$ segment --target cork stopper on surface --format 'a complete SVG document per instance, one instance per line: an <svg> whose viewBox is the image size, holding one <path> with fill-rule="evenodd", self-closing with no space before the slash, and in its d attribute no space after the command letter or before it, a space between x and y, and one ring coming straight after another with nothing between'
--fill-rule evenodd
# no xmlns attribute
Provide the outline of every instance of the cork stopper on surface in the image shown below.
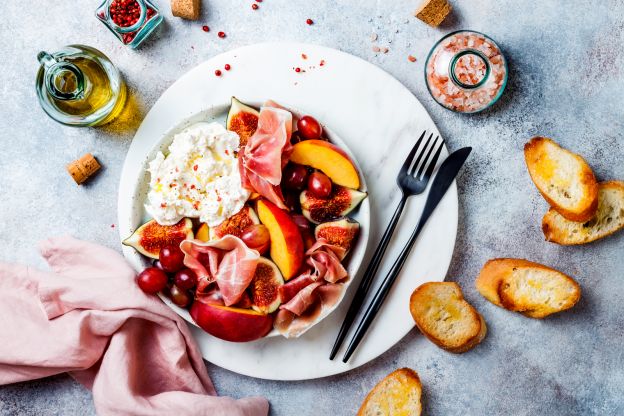
<svg viewBox="0 0 624 416"><path fill-rule="evenodd" d="M452 10L452 7L447 0L424 0L420 7L416 10L415 15L416 17L429 25L435 27L439 26Z"/></svg>
<svg viewBox="0 0 624 416"><path fill-rule="evenodd" d="M100 165L96 159L90 152L80 158L68 164L66 168L68 172L72 177L77 184L79 185L84 182L97 171L100 169Z"/></svg>
<svg viewBox="0 0 624 416"><path fill-rule="evenodd" d="M200 13L200 0L171 0L171 6L172 14L175 16L190 20L195 20L199 19Z"/></svg>

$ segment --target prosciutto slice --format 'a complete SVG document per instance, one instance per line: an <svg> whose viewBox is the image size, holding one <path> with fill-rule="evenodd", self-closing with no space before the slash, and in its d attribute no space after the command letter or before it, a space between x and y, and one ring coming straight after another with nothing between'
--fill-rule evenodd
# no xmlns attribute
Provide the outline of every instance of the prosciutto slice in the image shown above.
<svg viewBox="0 0 624 416"><path fill-rule="evenodd" d="M348 279L348 273L341 263L340 259L345 257L346 251L341 247L329 244L325 239L319 239L306 253L309 269L296 278L280 287L280 295L283 302L274 322L274 327L283 335L287 337L298 337L322 319L333 310L343 296Z"/></svg>
<svg viewBox="0 0 624 416"><path fill-rule="evenodd" d="M343 297L346 285L343 283L333 284L317 282L321 285L308 289L317 283L310 285L304 289L302 294L295 297L289 302L290 306L279 310L274 322L274 327L284 336L290 338L300 336L331 312ZM311 305L298 315L294 311L299 303L310 302L306 297L312 298Z"/></svg>
<svg viewBox="0 0 624 416"><path fill-rule="evenodd" d="M238 237L227 235L218 240L207 242L202 242L198 240L186 240L181 243L180 247L185 254L184 264L195 272L198 278L197 292L200 294L206 292L211 284L216 282L225 305L230 306L240 301L246 289L253 279L260 254L255 250L249 249Z"/></svg>
<svg viewBox="0 0 624 416"><path fill-rule="evenodd" d="M329 244L325 239L319 239L306 253L307 258L306 262L313 270L312 274L315 276L315 280L322 279L331 283L335 283L347 277L348 273L340 261L346 256L346 251L344 248Z"/></svg>
<svg viewBox="0 0 624 416"><path fill-rule="evenodd" d="M250 138L246 146L242 147L239 156L239 167L243 186L260 194L281 208L285 209L284 199L279 186L282 178L282 170L288 160L292 147L290 143L290 139L292 132L292 114L284 109L265 106L260 111L257 130Z"/></svg>

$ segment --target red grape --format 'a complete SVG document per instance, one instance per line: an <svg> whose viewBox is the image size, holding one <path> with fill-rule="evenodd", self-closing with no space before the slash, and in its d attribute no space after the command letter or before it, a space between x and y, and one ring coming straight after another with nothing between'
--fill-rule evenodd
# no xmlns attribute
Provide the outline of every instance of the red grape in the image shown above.
<svg viewBox="0 0 624 416"><path fill-rule="evenodd" d="M264 254L268 249L270 245L270 235L268 229L265 225L259 224L255 224L246 228L243 232L241 236L241 240L251 249L257 250L260 254Z"/></svg>
<svg viewBox="0 0 624 416"><path fill-rule="evenodd" d="M159 260L164 271L174 273L180 270L184 267L184 254L179 247L174 245L169 245L171 246L166 246L161 249L159 255Z"/></svg>
<svg viewBox="0 0 624 416"><path fill-rule="evenodd" d="M306 116L301 117L297 123L297 128L301 136L305 139L312 140L316 140L321 139L322 133L322 128L317 120L310 116L306 115Z"/></svg>
<svg viewBox="0 0 624 416"><path fill-rule="evenodd" d="M174 281L175 285L184 290L189 290L193 288L197 285L197 277L194 271L190 269L186 268L179 271L175 274Z"/></svg>
<svg viewBox="0 0 624 416"><path fill-rule="evenodd" d="M162 270L158 268L154 267L149 267L142 271L137 277L137 283L141 290L149 294L155 294L162 290L166 287L168 281L168 277L166 273Z"/></svg>
<svg viewBox="0 0 624 416"><path fill-rule="evenodd" d="M305 231L311 231L311 224L304 215L296 214L291 216L291 217L300 230Z"/></svg>
<svg viewBox="0 0 624 416"><path fill-rule="evenodd" d="M328 176L320 172L315 172L310 175L308 182L308 188L312 195L318 198L324 199L329 197L331 193L332 189L332 183Z"/></svg>
<svg viewBox="0 0 624 416"><path fill-rule="evenodd" d="M315 242L315 240L311 223L304 216L299 214L296 214L291 216L293 220L297 226L303 239L306 249L310 248Z"/></svg>
<svg viewBox="0 0 624 416"><path fill-rule="evenodd" d="M301 165L297 164L289 164L284 170L282 177L283 183L286 188L294 190L301 190L304 188L307 181L309 172L307 168Z"/></svg>
<svg viewBox="0 0 624 416"><path fill-rule="evenodd" d="M286 192L284 194L284 202L290 212L301 212L300 197L300 193Z"/></svg>
<svg viewBox="0 0 624 416"><path fill-rule="evenodd" d="M180 307L185 307L189 305L191 301L191 297L186 290L182 289L175 285L173 285L169 290L168 296L174 304Z"/></svg>
<svg viewBox="0 0 624 416"><path fill-rule="evenodd" d="M290 143L293 145L302 141L302 139L298 131L294 131L291 136Z"/></svg>

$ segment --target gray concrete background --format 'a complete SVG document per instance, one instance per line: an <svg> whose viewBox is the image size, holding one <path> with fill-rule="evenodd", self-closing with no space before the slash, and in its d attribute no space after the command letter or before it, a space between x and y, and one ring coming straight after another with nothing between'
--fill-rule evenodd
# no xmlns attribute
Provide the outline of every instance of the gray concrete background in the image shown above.
<svg viewBox="0 0 624 416"><path fill-rule="evenodd" d="M403 365L417 370L423 382L427 415L624 415L624 302L624 233L585 247L566 248L545 243L538 224L547 206L531 183L523 165L522 144L534 134L550 136L585 156L601 179L624 179L623 109L624 7L621 1L532 1L506 0L454 1L455 12L442 29L431 29L411 16L419 1L315 1L263 0L258 11L251 10L251 0L205 0L202 21L190 23L172 17L166 1L158 0L167 21L137 52L123 47L93 16L97 1L52 2L11 0L0 2L0 50L3 54L0 110L2 155L0 159L0 260L42 265L34 244L44 237L67 233L118 248L116 221L117 190L123 159L139 121L164 90L183 73L209 57L238 46L269 40L305 41L341 49L379 65L406 85L429 110L452 150L470 144L475 150L459 182L460 214L458 240L448 279L461 283L466 296L485 316L490 331L482 344L464 355L452 355L435 347L414 330L387 353L362 368L343 375L308 382L269 382L241 376L207 364L219 394L235 396L264 395L271 401L272 415L354 414L367 391L387 373ZM66 128L47 118L37 103L34 87L38 50L52 51L69 43L84 43L104 51L122 71L132 92L133 115L99 130ZM462 116L443 109L427 94L422 75L424 60L433 43L445 33L461 27L482 31L499 42L510 64L510 83L500 102L484 114ZM502 256L523 257L550 265L576 277L583 289L583 299L573 310L540 322L493 307L477 293L472 282L486 259ZM0 388L0 415L78 415L94 413L90 393L66 375ZM74 186L63 165L89 150L105 165L103 170L88 186ZM390 48L387 54L372 52L371 33L378 34L378 45ZM228 33L225 40L215 36L220 29ZM406 60L409 53L418 58L416 64ZM211 33L201 31L201 24L209 24ZM305 25L305 18L314 18L314 26Z"/></svg>

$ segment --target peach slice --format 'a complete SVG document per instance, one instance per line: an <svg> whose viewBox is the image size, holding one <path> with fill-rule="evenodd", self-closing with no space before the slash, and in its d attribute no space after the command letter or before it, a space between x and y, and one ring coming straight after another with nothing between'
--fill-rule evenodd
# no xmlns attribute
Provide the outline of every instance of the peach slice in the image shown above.
<svg viewBox="0 0 624 416"><path fill-rule="evenodd" d="M260 199L257 204L258 215L261 222L268 228L271 242L270 247L270 256L280 270L285 280L292 278L299 270L303 262L304 254L304 247L301 234L297 225L286 211L282 210L272 203L264 199Z"/></svg>
<svg viewBox="0 0 624 416"><path fill-rule="evenodd" d="M327 175L335 184L354 189L360 188L360 181L357 169L347 154L341 149L333 144L323 140L305 140L294 145L290 160L295 163L310 166L321 171Z"/></svg>
<svg viewBox="0 0 624 416"><path fill-rule="evenodd" d="M202 223L201 225L195 234L195 238L203 242L207 242L210 241L209 227L206 223Z"/></svg>
<svg viewBox="0 0 624 416"><path fill-rule="evenodd" d="M196 299L193 303L190 310L190 314L197 325L210 334L216 337L227 341L236 342L246 342L255 340L263 337L271 331L273 324L273 316L260 313L250 309L243 309L216 304L206 303Z"/></svg>

